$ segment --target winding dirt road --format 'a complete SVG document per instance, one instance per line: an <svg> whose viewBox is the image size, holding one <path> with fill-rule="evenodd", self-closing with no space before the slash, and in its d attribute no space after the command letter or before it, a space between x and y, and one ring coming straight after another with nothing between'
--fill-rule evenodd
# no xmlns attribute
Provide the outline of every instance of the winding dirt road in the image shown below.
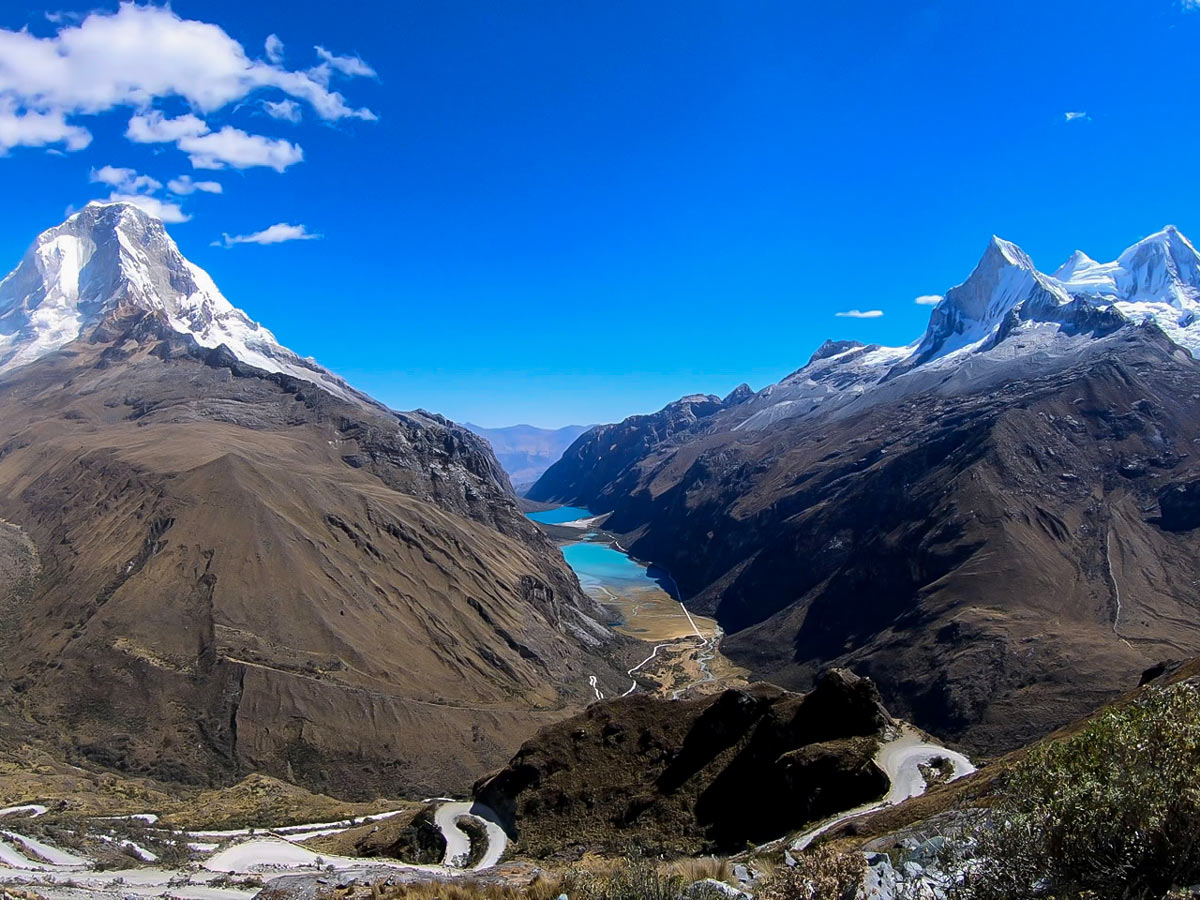
<svg viewBox="0 0 1200 900"><path fill-rule="evenodd" d="M793 850L803 850L817 837L844 822L922 794L928 788L919 767L939 758L947 760L951 767L950 782L975 772L975 767L966 756L931 742L926 741L916 729L906 723L901 728L898 736L880 746L875 757L875 763L889 778L891 785L883 799L847 811L800 835L792 845Z"/></svg>
<svg viewBox="0 0 1200 900"><path fill-rule="evenodd" d="M435 813L435 823L446 839L447 847L442 864L449 868L465 868L465 862L471 854L471 838L458 824L459 818L466 817L474 819L485 828L487 836L487 847L481 859L472 869L476 871L492 867L498 863L507 845L507 835L497 822L495 814L485 805L468 801L442 803Z"/></svg>

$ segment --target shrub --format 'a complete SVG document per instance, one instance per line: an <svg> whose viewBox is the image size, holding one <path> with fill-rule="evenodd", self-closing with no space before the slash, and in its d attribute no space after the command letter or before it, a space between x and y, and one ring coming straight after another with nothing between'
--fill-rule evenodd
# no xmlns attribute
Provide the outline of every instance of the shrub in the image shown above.
<svg viewBox="0 0 1200 900"><path fill-rule="evenodd" d="M866 867L865 859L861 853L840 854L821 844L796 858L796 866L779 866L765 881L758 894L758 900L848 900L855 896L862 882Z"/></svg>
<svg viewBox="0 0 1200 900"><path fill-rule="evenodd" d="M961 892L970 900L1022 900L1026 898L1095 898L1099 900L1158 900L1172 887L1200 881L1200 689L1187 682L1151 692L1130 704L1100 716L1073 738L1039 745L1007 776L986 827L979 829L974 864Z"/></svg>
<svg viewBox="0 0 1200 900"><path fill-rule="evenodd" d="M667 871L653 862L643 859L630 858L624 861L603 877L588 872L576 873L568 877L567 893L572 900L678 900L686 884L681 875Z"/></svg>

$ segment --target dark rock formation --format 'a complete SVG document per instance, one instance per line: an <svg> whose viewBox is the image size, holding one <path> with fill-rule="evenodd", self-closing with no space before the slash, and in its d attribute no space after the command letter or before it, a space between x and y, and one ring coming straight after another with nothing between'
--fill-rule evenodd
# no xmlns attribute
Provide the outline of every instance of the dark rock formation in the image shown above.
<svg viewBox="0 0 1200 900"><path fill-rule="evenodd" d="M633 416L617 424L597 426L580 436L525 494L530 500L587 506L595 512L608 512L620 498L609 496L608 487L622 472L642 459L654 449L695 428L718 412L735 406L752 396L749 386L742 384L723 400L713 395L694 395L680 399L651 415Z"/></svg>
<svg viewBox="0 0 1200 900"><path fill-rule="evenodd" d="M728 851L774 838L807 822L879 797L887 788L887 778L872 762L878 739L889 719L872 684L841 669L826 673L808 695L793 694L763 683L694 701L666 701L639 695L591 705L586 712L544 730L524 745L506 769L476 785L476 798L498 812L524 854L570 856L585 849L619 853L637 847L648 852Z"/></svg>
<svg viewBox="0 0 1200 900"><path fill-rule="evenodd" d="M1185 532L1200 527L1200 479L1186 483L1173 484L1162 491L1158 498L1161 514L1161 524L1164 529L1175 532Z"/></svg>

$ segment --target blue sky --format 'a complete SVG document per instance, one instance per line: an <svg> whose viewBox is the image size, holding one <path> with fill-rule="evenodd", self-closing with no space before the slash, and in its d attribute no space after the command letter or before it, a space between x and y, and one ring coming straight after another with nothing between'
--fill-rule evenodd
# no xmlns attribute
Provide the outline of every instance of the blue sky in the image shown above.
<svg viewBox="0 0 1200 900"><path fill-rule="evenodd" d="M185 255L209 270L224 293L298 352L315 358L396 408L423 407L484 425L589 423L649 411L685 393L764 385L795 369L827 337L902 344L918 336L929 312L913 298L941 292L967 275L993 232L1015 241L1051 270L1077 247L1102 260L1169 222L1200 238L1196 48L1200 43L1200 2L871 3L548 0L357 3L175 2L167 11L98 6L0 7L1 269L12 268L37 232L60 221L66 209L115 192L150 193L180 221L169 226ZM272 243L235 242L275 225L320 238ZM79 61L65 76L36 37ZM254 63L251 73L227 71L239 52ZM838 317L851 309L882 311L876 319ZM13 122L32 108L48 119ZM220 184L221 194L195 189L195 182Z"/></svg>

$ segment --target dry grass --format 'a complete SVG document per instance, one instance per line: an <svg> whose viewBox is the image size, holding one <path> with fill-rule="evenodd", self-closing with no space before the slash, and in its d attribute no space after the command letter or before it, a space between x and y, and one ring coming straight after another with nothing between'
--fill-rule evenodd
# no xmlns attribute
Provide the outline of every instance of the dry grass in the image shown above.
<svg viewBox="0 0 1200 900"><path fill-rule="evenodd" d="M408 884L388 884L384 882L377 882L370 885L366 896L374 900L553 900L569 889L569 884L560 876L537 877L527 885L521 887L463 880L452 882L427 881ZM360 894L332 893L329 898L364 896Z"/></svg>
<svg viewBox="0 0 1200 900"><path fill-rule="evenodd" d="M650 643L672 640L695 636L695 630L677 601L660 588L639 588L620 595L605 591L595 594L597 598L620 615L622 623L613 630ZM710 618L696 615L692 617L701 633L707 638L716 633L716 622Z"/></svg>
<svg viewBox="0 0 1200 900"><path fill-rule="evenodd" d="M451 881L428 881L405 884L390 884L385 881L333 890L322 896L322 900L554 900L564 893L574 900L674 900L686 885L709 878L726 881L730 874L728 859L711 857L660 862L641 859L616 859L591 856L586 858L569 871L559 873L541 872L526 884L503 884L465 879Z"/></svg>
<svg viewBox="0 0 1200 900"><path fill-rule="evenodd" d="M711 856L707 857L685 858L665 864L664 869L668 874L677 875L684 879L688 884L711 878L720 881L728 881L732 875L731 866L728 859L724 857Z"/></svg>

